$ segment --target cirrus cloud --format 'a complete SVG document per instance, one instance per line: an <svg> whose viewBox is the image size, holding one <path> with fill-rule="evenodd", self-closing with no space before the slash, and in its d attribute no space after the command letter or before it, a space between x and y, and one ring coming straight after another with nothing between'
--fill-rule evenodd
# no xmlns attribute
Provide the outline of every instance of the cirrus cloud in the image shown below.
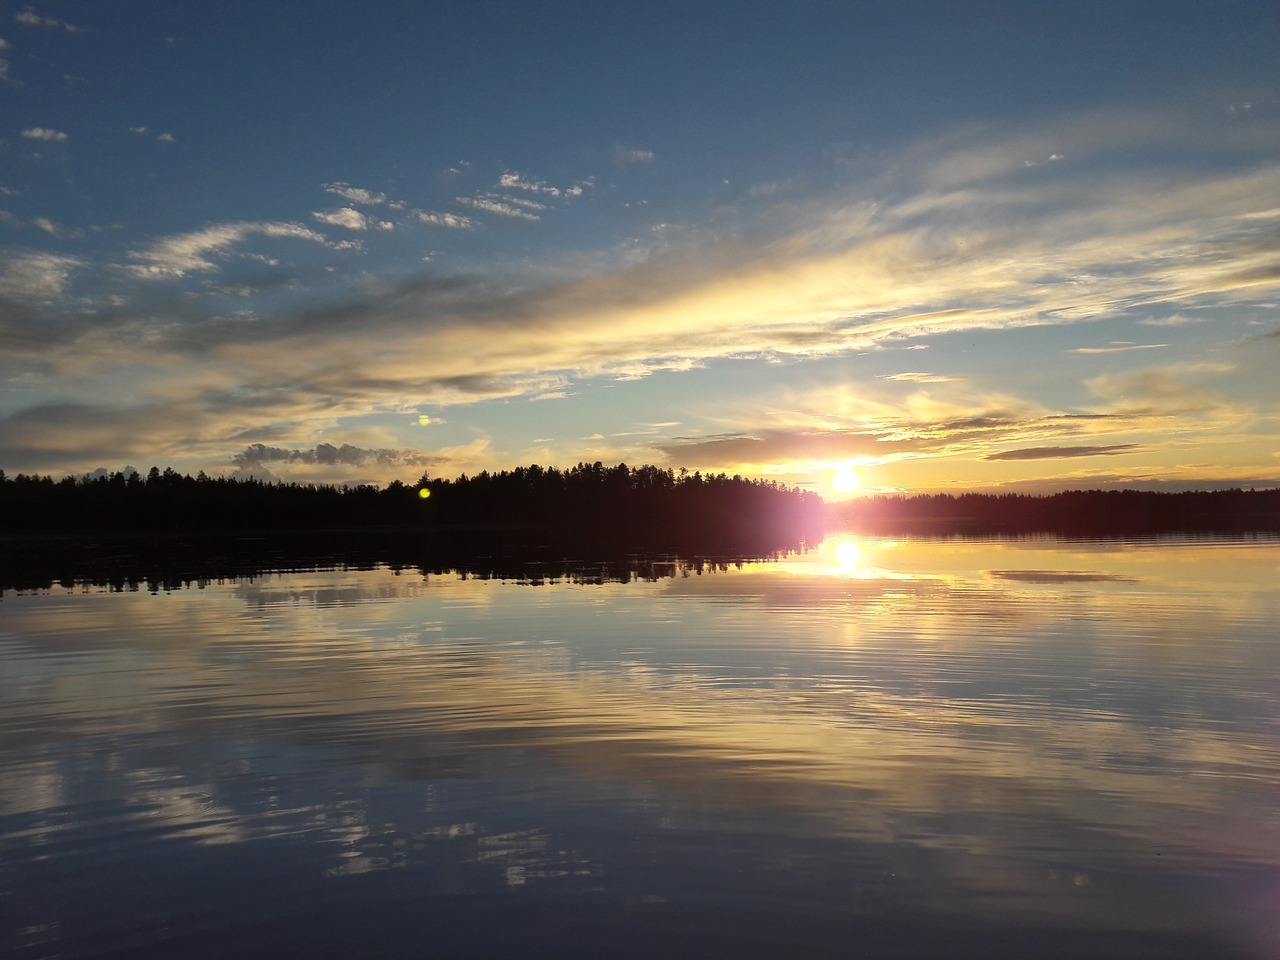
<svg viewBox="0 0 1280 960"><path fill-rule="evenodd" d="M144 279L171 279L181 277L193 272L214 272L219 268L215 257L224 255L234 246L255 235L271 238L300 239L322 244L327 243L323 236L299 224L284 222L239 222L212 225L201 230L176 235L157 241L142 249L129 252L129 258L137 262L127 268L133 276Z"/></svg>
<svg viewBox="0 0 1280 960"><path fill-rule="evenodd" d="M1099 446L1073 446L1024 448L1004 451L986 455L983 459L991 461L1059 459L1101 456L1111 456L1136 452L1146 449L1141 444L1116 444Z"/></svg>

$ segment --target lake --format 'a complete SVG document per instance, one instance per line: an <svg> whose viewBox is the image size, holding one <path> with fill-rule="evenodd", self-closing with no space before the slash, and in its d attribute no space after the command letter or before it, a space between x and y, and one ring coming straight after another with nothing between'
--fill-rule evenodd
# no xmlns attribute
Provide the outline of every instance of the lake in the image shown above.
<svg viewBox="0 0 1280 960"><path fill-rule="evenodd" d="M653 563L626 581L581 574L502 579L381 567L260 574L165 591L77 585L4 595L0 603L0 954L17 957L735 957L1280 958L1280 540L1263 538L1115 541L829 538L815 549L764 563Z"/></svg>

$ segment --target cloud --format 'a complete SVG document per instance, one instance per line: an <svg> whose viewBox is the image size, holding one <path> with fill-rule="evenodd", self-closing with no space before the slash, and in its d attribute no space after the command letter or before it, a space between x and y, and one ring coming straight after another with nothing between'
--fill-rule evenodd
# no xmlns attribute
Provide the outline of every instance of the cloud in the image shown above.
<svg viewBox="0 0 1280 960"><path fill-rule="evenodd" d="M175 137L170 133L164 132L159 134L156 139L161 142L170 143L175 142Z"/></svg>
<svg viewBox="0 0 1280 960"><path fill-rule="evenodd" d="M654 447L669 461L709 469L719 469L742 465L757 465L834 460L883 455L908 449L916 449L918 445L903 439L894 440L886 430L799 430L782 428L756 431L750 434L731 434L677 438L667 443L655 443Z"/></svg>
<svg viewBox="0 0 1280 960"><path fill-rule="evenodd" d="M1196 414L1202 421L1202 426L1210 427L1210 419L1239 419L1246 415L1243 409L1233 404L1208 385L1208 379L1236 373L1237 367L1231 363L1204 362L1187 364L1176 364L1134 371L1100 375L1087 380L1085 385L1093 394L1107 401L1111 411L1146 415L1156 413L1166 416Z"/></svg>
<svg viewBox="0 0 1280 960"><path fill-rule="evenodd" d="M1000 452L987 455L983 459L991 461L1057 459L1100 456L1111 456L1136 452L1146 449L1142 444L1116 444L1101 446L1050 447L1025 448Z"/></svg>
<svg viewBox="0 0 1280 960"><path fill-rule="evenodd" d="M416 209L411 211L418 221L426 224L453 229L470 230L475 228L476 224L472 218L450 213L426 212Z"/></svg>
<svg viewBox="0 0 1280 960"><path fill-rule="evenodd" d="M991 476L980 468L965 467L986 460L1026 460L1111 455L1128 452L1155 455L1167 446L1152 446L1149 441L1173 431L1180 437L1166 444L1186 450L1188 427L1199 428L1204 416L1206 435L1220 436L1238 410L1204 408L1180 423L1177 413L1156 405L1141 410L1102 408L1092 412L1063 411L967 380L938 382L880 380L783 390L745 402L741 398L704 404L700 413L733 429L722 433L655 441L655 447L668 462L704 469L745 470L770 474L811 472L813 464L854 460L867 465L918 465L945 460L947 473L962 484ZM936 475L940 467L921 468Z"/></svg>
<svg viewBox="0 0 1280 960"><path fill-rule="evenodd" d="M353 203L372 206L384 203L387 198L385 194L351 186L343 181L324 185L324 190L342 197Z"/></svg>
<svg viewBox="0 0 1280 960"><path fill-rule="evenodd" d="M214 225L201 230L177 235L160 240L143 249L130 252L129 258L139 262L127 268L133 276L145 279L174 279L195 272L216 272L219 264L212 257L225 255L232 247L253 236L299 239L322 244L327 243L323 236L299 224L283 222L239 222Z"/></svg>
<svg viewBox="0 0 1280 960"><path fill-rule="evenodd" d="M532 205L532 209L546 209L542 204L532 204L528 201L520 201L515 198L497 198L489 196L479 197L457 197L454 201L464 206L505 217L530 221L539 221L541 217L527 208Z"/></svg>
<svg viewBox="0 0 1280 960"><path fill-rule="evenodd" d="M880 349L941 345L949 336L1215 311L1271 311L1280 291L1280 253L1271 242L1280 166L1265 158L1247 167L1231 167L1236 146L1226 142L1226 161L1167 169L1127 169L1135 138L1123 139L1118 157L1070 142L1071 178L1022 168L1028 154L1021 143L990 138L980 152L1016 158L1005 176L941 177L956 150L929 144L895 157L882 176L812 198L798 197L705 229L685 223L635 250L601 251L577 261L549 260L483 276L422 274L394 281L326 274L326 284L232 315L220 299L139 286L111 290L123 303L73 301L43 312L79 317L66 338L13 359L55 370L78 398L112 391L126 370L135 394L161 399L174 413L147 427L157 448L193 436L220 438L222 452L266 437L269 425L372 416L391 399L432 408L481 400L554 395L587 378L631 377L740 360L744 391L758 362L846 357ZM765 416L689 427L690 438L663 442L669 457L704 457L731 470L743 462L776 463L793 456L893 458L959 456L980 459L1005 447L1120 446L1134 441L1131 430L1161 438L1176 429L1212 432L1254 408L1224 400L1209 371L1132 372L1087 380L1077 408L1061 410L981 391L972 383L913 371L875 379L878 393L832 423L833 404L815 406L810 421L779 423ZM221 224L161 240L130 254L130 276L146 280L214 272L250 238L284 237L337 246L300 224ZM0 275L9 295L47 301L66 296L81 261L23 261L10 253ZM521 197L487 194L458 199L463 208L536 220L539 193ZM476 225L470 217L414 212L421 223L458 230ZM50 322L31 308L20 322L41 331Z"/></svg>
<svg viewBox="0 0 1280 960"><path fill-rule="evenodd" d="M798 181L792 178L781 180L757 184L748 189L748 195L755 198L773 197L793 193L801 186Z"/></svg>
<svg viewBox="0 0 1280 960"><path fill-rule="evenodd" d="M672 359L687 367L721 358L826 357L955 333L1089 322L1121 312L1213 297L1220 304L1242 296L1221 282L1223 261L1257 256L1257 235L1240 227L1237 212L1263 209L1280 185L1280 170L1265 167L1248 173L1208 175L1174 186L1137 180L1087 182L1050 202L1010 188L992 196L980 191L944 202L926 191L876 205L848 200L795 208L793 222L748 246L734 236L717 242L698 232L639 262L575 279L501 284L461 278L444 285L432 277L353 293L334 306L309 308L254 325L207 324L183 330L184 336L209 345L238 376L271 378L305 385L307 393L371 402L390 393L441 403L552 392L573 379L667 368ZM988 221L993 207L1004 207L1014 226ZM946 211L934 227L920 225L925 210ZM277 344L267 364L262 340ZM399 345L393 355L376 347L388 341Z"/></svg>
<svg viewBox="0 0 1280 960"><path fill-rule="evenodd" d="M655 159L655 153L651 150L628 148L619 146L614 149L613 156L615 164L622 166L652 163Z"/></svg>
<svg viewBox="0 0 1280 960"><path fill-rule="evenodd" d="M537 193L547 194L554 197L560 197L562 193L560 189L549 185L542 181L528 179L517 173L508 171L499 176L498 186L504 189L517 189Z"/></svg>
<svg viewBox="0 0 1280 960"><path fill-rule="evenodd" d="M274 462L328 465L341 465L363 466L373 464L385 467L420 467L432 465L440 461L438 456L411 449L375 448L363 448L344 443L340 445L321 443L306 449L286 448L254 443L232 457L231 462L239 468L251 468Z"/></svg>
<svg viewBox="0 0 1280 960"><path fill-rule="evenodd" d="M1069 352L1080 354L1104 354L1164 348L1170 345L1165 343L1155 344L1139 344L1128 342L1116 342L1106 347L1084 348L1075 348Z"/></svg>
<svg viewBox="0 0 1280 960"><path fill-rule="evenodd" d="M312 217L318 221L329 225L338 226L354 231L364 231L368 229L372 221L364 215L353 208L348 207L330 211L313 212Z"/></svg>
<svg viewBox="0 0 1280 960"><path fill-rule="evenodd" d="M146 135L148 132L148 128L145 126L132 126L128 128L130 132L140 135Z"/></svg>
<svg viewBox="0 0 1280 960"><path fill-rule="evenodd" d="M1221 475L1201 474L1188 474L1174 478L1139 471L1133 474L1110 474L1085 472L1030 478L1006 480L988 486L994 491L1041 495L1066 490L1092 489L1111 490L1130 490L1174 492L1280 488L1280 481L1277 477L1248 473L1233 473L1226 471Z"/></svg>
<svg viewBox="0 0 1280 960"><path fill-rule="evenodd" d="M1165 317L1148 317L1138 320L1139 325L1162 327L1183 327L1207 322L1209 318L1205 316L1191 316L1184 314L1173 314Z"/></svg>
<svg viewBox="0 0 1280 960"><path fill-rule="evenodd" d="M548 209L547 204L526 198L505 195L487 194L484 199L495 200L518 206L530 210L542 211Z"/></svg>
<svg viewBox="0 0 1280 960"><path fill-rule="evenodd" d="M58 237L64 236L64 231L58 225L48 218L42 217L37 217L32 222L37 228L53 236Z"/></svg>
<svg viewBox="0 0 1280 960"><path fill-rule="evenodd" d="M137 410L125 410L101 404L70 402L46 402L33 405L0 417L0 462L20 470L38 466L43 470L66 468L78 470L87 462L118 461L125 458L141 460L156 453L156 445L147 435L145 417Z"/></svg>
<svg viewBox="0 0 1280 960"><path fill-rule="evenodd" d="M14 14L13 20L20 25L28 27L61 28L68 32L79 32L80 28L58 19L40 16L31 7L23 11Z"/></svg>
<svg viewBox="0 0 1280 960"><path fill-rule="evenodd" d="M72 273L85 262L77 258L38 252L17 252L13 253L0 253L0 298L9 299L31 303L50 303L64 296Z"/></svg>
<svg viewBox="0 0 1280 960"><path fill-rule="evenodd" d="M885 375L882 379L904 382L941 383L958 381L968 379L962 376L940 375L917 372L906 372L890 375Z"/></svg>
<svg viewBox="0 0 1280 960"><path fill-rule="evenodd" d="M27 139L48 142L60 142L68 140L68 135L64 132L59 131L49 128L36 127L21 130L21 136Z"/></svg>

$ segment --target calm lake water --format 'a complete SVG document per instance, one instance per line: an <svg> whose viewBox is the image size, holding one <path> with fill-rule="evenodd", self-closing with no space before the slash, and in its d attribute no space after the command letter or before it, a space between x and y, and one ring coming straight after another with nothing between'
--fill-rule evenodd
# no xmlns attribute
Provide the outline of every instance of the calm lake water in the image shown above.
<svg viewBox="0 0 1280 960"><path fill-rule="evenodd" d="M165 592L59 587L0 599L0 953L20 957L1000 957L1280 958L1280 540L1114 542L832 539L806 555L724 568L669 565L656 580L521 582L381 569L277 574Z"/></svg>

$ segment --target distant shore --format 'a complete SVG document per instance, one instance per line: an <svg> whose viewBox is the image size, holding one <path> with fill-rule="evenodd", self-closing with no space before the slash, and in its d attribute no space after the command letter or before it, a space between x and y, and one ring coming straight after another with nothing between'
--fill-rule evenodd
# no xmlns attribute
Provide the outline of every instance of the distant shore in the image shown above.
<svg viewBox="0 0 1280 960"><path fill-rule="evenodd" d="M873 496L828 506L827 524L845 530L884 534L964 535L1049 533L1070 536L1135 536L1186 533L1280 532L1280 489L1234 490L1171 493L1127 490L1122 491L1082 490L1042 496L980 494L897 496Z"/></svg>
<svg viewBox="0 0 1280 960"><path fill-rule="evenodd" d="M532 467L450 481L424 478L415 486L333 488L184 477L171 471L87 480L0 476L0 592L91 582L123 589L145 584L154 589L280 570L381 565L523 579L541 566L562 575L626 579L651 558L765 558L815 545L827 532L929 537L1050 535L1099 538L1199 535L1280 535L1280 489L1174 493L1127 491L1072 491L1046 496L976 494L862 497L845 503L825 504L815 494L767 482L596 463L562 471Z"/></svg>

